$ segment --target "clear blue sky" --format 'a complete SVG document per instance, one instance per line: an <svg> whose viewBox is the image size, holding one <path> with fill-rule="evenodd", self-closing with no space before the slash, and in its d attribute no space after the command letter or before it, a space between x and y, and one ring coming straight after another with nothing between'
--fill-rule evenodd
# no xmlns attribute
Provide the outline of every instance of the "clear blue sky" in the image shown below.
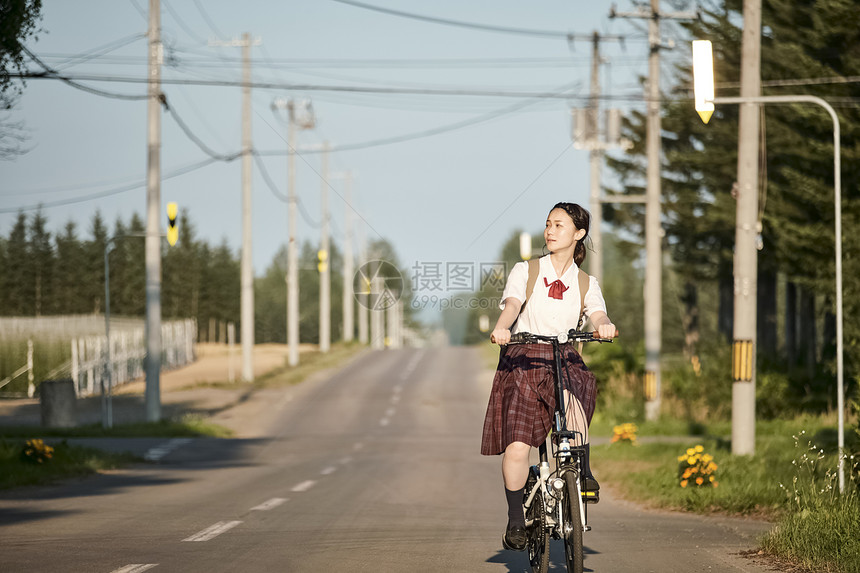
<svg viewBox="0 0 860 573"><path fill-rule="evenodd" d="M218 32L224 40L248 32L263 42L252 51L254 81L300 84L467 89L488 92L551 92L573 84L572 99L541 99L476 125L400 143L332 154L331 171L355 173L353 205L367 223L362 232L369 239L382 236L393 243L403 264L495 260L503 241L516 229L540 229L550 206L559 200L588 204L587 152L570 147L570 106L584 106L589 87L591 44L456 27L395 16L327 0L305 1L256 1L162 0L162 24L166 55L163 78L240 81L239 48L206 46ZM26 121L31 152L12 161L0 162L0 209L9 210L112 190L144 179L146 163L146 102L109 99L74 89L58 81L32 79L9 119ZM524 97L377 94L256 88L253 93L253 139L256 150L285 151L285 124L269 109L274 97L311 98L318 117L319 129L299 133L299 144L347 145L430 130L525 103ZM643 22L608 19L610 3L579 0L438 2L366 0L369 4L440 18L508 27L589 34L593 31L631 36L624 46L609 41L601 44L606 63L601 74L604 92L616 96L640 96L639 75L644 73L647 54ZM45 1L41 35L28 46L47 63L70 75L145 78L146 40L132 36L146 33L147 0ZM241 240L241 161L210 165L162 182L162 202L174 201L188 210L200 237L219 244L224 238L237 251ZM220 154L240 150L241 89L237 87L164 85L170 104L199 138ZM286 238L287 206L270 192L255 163L253 180L254 272L262 273ZM107 197L43 209L54 232L73 219L85 238L93 212L99 208L112 227L116 218L145 213L144 186ZM164 175L207 158L167 113L163 115L162 171ZM310 153L297 161L298 192L304 207L317 222L320 217L320 157ZM265 157L265 164L280 192L286 193L286 158ZM83 81L87 85L112 92L145 94L145 84ZM342 244L345 204L332 192L333 241ZM130 43L101 56L77 63L68 59L122 39ZM297 232L301 238L317 240L320 232L300 217ZM7 237L16 213L0 213L0 234ZM393 60L408 60L404 66L381 62L347 64L344 60ZM626 100L601 105L628 109L644 104ZM331 185L342 194L343 182L332 179ZM622 1L618 9L632 10L632 4Z"/></svg>

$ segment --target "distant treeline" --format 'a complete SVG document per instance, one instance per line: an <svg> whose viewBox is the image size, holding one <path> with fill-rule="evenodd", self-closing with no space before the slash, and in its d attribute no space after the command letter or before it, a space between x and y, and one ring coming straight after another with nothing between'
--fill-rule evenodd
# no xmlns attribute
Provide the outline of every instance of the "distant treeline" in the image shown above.
<svg viewBox="0 0 860 573"><path fill-rule="evenodd" d="M0 235L0 316L37 316L103 313L105 293L104 254L106 244L111 237L116 237L110 253L110 294L111 314L117 316L143 316L145 312L145 267L144 238L136 235L145 232L145 224L137 213L127 222L117 219L111 232L99 211L94 214L84 235L75 222L69 221L60 233L49 233L46 217L38 211L31 215L20 212L8 235ZM195 237L195 228L184 210L179 217L179 240L175 246L162 248L161 302L163 319L196 318L201 341L225 339L223 324L236 322L237 341L240 331L240 258L224 241L217 247ZM257 342L284 342L286 338L286 253L282 247L262 277L255 278L255 326ZM304 342L317 342L319 334L319 273L317 269L317 247L305 242L300 253L300 339ZM343 290L342 255L333 242L329 259L331 267L332 341L342 337L342 296ZM367 251L396 262L396 255L387 241L379 240L369 245Z"/></svg>

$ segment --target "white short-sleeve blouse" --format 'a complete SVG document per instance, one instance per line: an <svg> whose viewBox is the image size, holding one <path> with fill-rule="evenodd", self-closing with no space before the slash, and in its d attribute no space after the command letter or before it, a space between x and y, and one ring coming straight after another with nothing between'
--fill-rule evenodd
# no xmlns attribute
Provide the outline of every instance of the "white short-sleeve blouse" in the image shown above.
<svg viewBox="0 0 860 573"><path fill-rule="evenodd" d="M531 298L512 329L512 333L523 332L551 336L576 328L580 315L580 293L578 277L578 267L575 263L559 278L547 254L539 259L539 272ZM520 262L515 264L510 273L499 306L504 310L506 298L512 297L521 302L525 302L528 277L528 262ZM589 287L584 298L586 318L596 311L606 312L606 305L597 279L589 275ZM569 289L564 292L561 300L551 298L546 283L552 284L558 278Z"/></svg>

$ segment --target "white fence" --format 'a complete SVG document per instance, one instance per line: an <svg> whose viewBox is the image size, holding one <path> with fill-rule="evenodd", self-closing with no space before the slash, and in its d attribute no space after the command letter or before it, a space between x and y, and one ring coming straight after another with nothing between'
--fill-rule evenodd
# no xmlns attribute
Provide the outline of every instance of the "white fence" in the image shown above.
<svg viewBox="0 0 860 573"><path fill-rule="evenodd" d="M68 315L37 317L0 317L0 340L15 340L31 338L42 340L70 339L77 336L88 335L97 335L104 332L105 326L104 314L91 314L89 315ZM143 327L145 321L139 318L125 317L111 317L111 329L120 330Z"/></svg>
<svg viewBox="0 0 860 573"><path fill-rule="evenodd" d="M107 383L105 336L79 337L71 341L71 360L68 367L78 395L85 396L101 392L102 382ZM134 328L111 333L111 348L112 388L144 376L144 359L146 352L146 343L143 328ZM195 361L197 330L196 320L187 320L162 323L162 347L161 366L162 370L174 369Z"/></svg>

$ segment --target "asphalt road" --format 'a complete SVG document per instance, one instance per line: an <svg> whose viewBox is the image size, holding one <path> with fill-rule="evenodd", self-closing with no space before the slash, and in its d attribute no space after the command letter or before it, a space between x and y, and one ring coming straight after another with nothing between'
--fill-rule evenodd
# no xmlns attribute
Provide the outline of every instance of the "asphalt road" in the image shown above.
<svg viewBox="0 0 860 573"><path fill-rule="evenodd" d="M126 442L130 449L145 449L152 463L45 488L28 488L0 494L0 571L36 571L119 573L139 572L395 571L520 572L529 570L526 554L502 550L500 540L506 517L498 459L479 456L481 427L490 383L477 350L465 348L428 348L366 353L335 374L289 388L265 391L220 416L235 427L248 429L243 439L143 440ZM594 530L585 534L587 571L616 572L772 571L737 554L753 547L762 523L648 511L615 499L608 489L588 516ZM564 551L559 541L553 541L551 570L563 571Z"/></svg>

